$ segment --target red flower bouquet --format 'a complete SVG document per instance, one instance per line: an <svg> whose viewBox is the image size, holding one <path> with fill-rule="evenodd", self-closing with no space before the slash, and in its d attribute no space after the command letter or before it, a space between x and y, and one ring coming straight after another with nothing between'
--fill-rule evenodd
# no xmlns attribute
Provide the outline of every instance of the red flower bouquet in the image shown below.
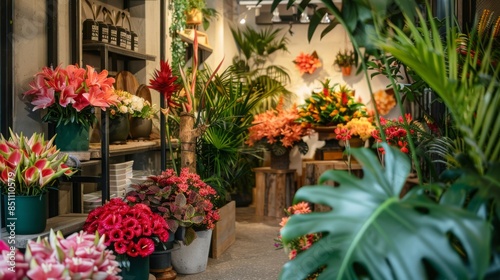
<svg viewBox="0 0 500 280"><path fill-rule="evenodd" d="M42 68L42 71L36 74L34 79L30 84L31 90L25 91L24 96L29 98L32 105L34 105L33 111L40 109L47 109L47 113L42 118L43 121L57 124L74 122L90 126L93 124L96 118L94 112L94 107L99 107L103 110L117 102L117 96L114 92L113 84L115 78L108 78L108 73L106 69L99 73L92 67L81 68L76 65L68 65L65 69L59 66L54 69L47 67Z"/></svg>
<svg viewBox="0 0 500 280"><path fill-rule="evenodd" d="M180 226L186 228L186 233L183 241L187 245L191 243L196 237L195 230L213 229L220 217L212 202L216 196L216 191L211 187L201 180L198 174L190 173L188 168L183 168L178 176L173 169L167 169L157 176L150 176L148 180L141 184L132 186L135 190L128 193L126 199L132 204L144 204L150 206L152 211L159 214L167 221L173 233Z"/></svg>
<svg viewBox="0 0 500 280"><path fill-rule="evenodd" d="M167 222L160 215L153 213L149 207L143 204L139 204L130 206L119 198L115 198L106 204L91 211L88 216L83 227L83 230L90 233L97 232L101 235L105 235L104 244L113 250L118 256L123 267L127 267L122 262L129 257L146 257L153 253L155 246L155 242L167 242L169 235Z"/></svg>
<svg viewBox="0 0 500 280"><path fill-rule="evenodd" d="M397 119L388 120L380 116L380 123L385 134L386 140L388 144L392 146L399 147L400 151L407 154L409 153L407 135L407 130L405 129L405 125L402 115ZM406 114L405 117L410 129L410 133L413 135L418 128L412 123L412 118L410 114ZM382 142L379 130L373 130L372 135L378 142ZM384 153L384 148L379 148L380 153Z"/></svg>

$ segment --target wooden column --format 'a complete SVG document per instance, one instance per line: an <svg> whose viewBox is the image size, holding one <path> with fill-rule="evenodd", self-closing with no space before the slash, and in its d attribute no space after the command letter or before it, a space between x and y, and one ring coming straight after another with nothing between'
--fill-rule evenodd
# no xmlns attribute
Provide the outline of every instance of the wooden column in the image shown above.
<svg viewBox="0 0 500 280"><path fill-rule="evenodd" d="M291 206L295 189L295 169L283 170L272 169L269 167L262 167L260 168L254 168L256 179L256 198L255 196L256 215L261 216L281 217L285 216L284 209Z"/></svg>

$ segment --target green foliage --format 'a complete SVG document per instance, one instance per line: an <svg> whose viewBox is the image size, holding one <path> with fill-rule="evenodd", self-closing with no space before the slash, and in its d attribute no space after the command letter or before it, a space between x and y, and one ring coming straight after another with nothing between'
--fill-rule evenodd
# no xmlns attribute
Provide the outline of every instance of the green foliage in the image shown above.
<svg viewBox="0 0 500 280"><path fill-rule="evenodd" d="M169 28L170 34L172 40L170 48L172 57L172 69L176 74L185 64L186 43L181 40L177 33L185 28L186 22L186 16L184 12L186 9L188 4L186 0L182 0L180 1L173 1L172 18L172 22Z"/></svg>
<svg viewBox="0 0 500 280"><path fill-rule="evenodd" d="M292 216L281 233L285 242L309 233L323 233L324 237L307 250L298 255L295 259L286 264L279 279L305 279L307 275L326 265L325 269L318 279L354 279L366 277L373 279L428 279L431 274L441 279L457 279L482 278L488 265L490 232L488 224L476 215L454 205L439 204L422 194L414 193L403 198L399 197L410 168L409 159L396 149L384 144L386 151L384 168L374 154L367 149L352 149L353 154L363 167L363 179L358 178L344 171L329 170L320 177L320 182L333 181L338 183L339 187L321 186L300 187L294 199L295 202L304 201L330 206L332 211L297 215Z"/></svg>
<svg viewBox="0 0 500 280"><path fill-rule="evenodd" d="M483 49L475 51L475 53L483 53L479 62L479 55L463 55L455 49L457 38L454 26L448 23L446 36L444 42L440 38L441 33L435 21L430 21L429 25L423 28L419 28L408 20L409 36L403 30L393 26L396 36L391 40L381 39L376 42L383 50L391 53L398 59L411 68L438 94L447 107L467 145L466 154L474 163L475 168L482 174L489 162L500 162L500 147L497 143L500 136L500 91L498 75L500 68L492 59L490 55L493 51L493 38ZM422 15L419 20L424 23Z"/></svg>
<svg viewBox="0 0 500 280"><path fill-rule="evenodd" d="M281 29L266 28L258 31L246 25L244 29L231 27L231 31L236 44L241 54L233 58L234 73L238 74L243 81L243 86L246 91L250 91L256 94L261 93L270 93L270 98L262 99L258 112L262 112L275 106L280 96L283 95L287 96L292 94L283 86L291 81L286 69L278 65L270 65L266 66L266 61L269 61L270 56L278 52L288 52L287 46L289 39L284 35L280 37Z"/></svg>
<svg viewBox="0 0 500 280"><path fill-rule="evenodd" d="M199 118L201 123L206 126L205 132L198 138L197 149L197 173L206 181L219 190L219 196L226 198L220 191L225 190L231 192L251 188L254 176L251 170L255 165L255 149L247 148L244 143L253 119L252 111L258 104L260 99L268 96L263 93L253 93L245 91L237 75L234 74L234 69L230 67L220 74L215 76L207 85L203 97L199 96L200 110ZM199 72L199 78L203 84L209 80L210 70Z"/></svg>

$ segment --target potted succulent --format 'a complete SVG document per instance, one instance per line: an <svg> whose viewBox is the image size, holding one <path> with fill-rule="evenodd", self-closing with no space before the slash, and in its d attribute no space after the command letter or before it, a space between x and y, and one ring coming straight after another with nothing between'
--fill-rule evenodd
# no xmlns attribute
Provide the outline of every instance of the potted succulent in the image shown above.
<svg viewBox="0 0 500 280"><path fill-rule="evenodd" d="M68 155L61 153L53 144L55 137L47 141L42 133L35 133L29 138L21 134L19 135L10 130L10 136L7 140L3 135L0 135L0 187L2 198L4 221L15 221L15 233L20 234L32 234L39 233L45 230L47 217L47 194L49 189L57 187L57 179L64 176L68 177L76 173L73 169L65 165Z"/></svg>
<svg viewBox="0 0 500 280"><path fill-rule="evenodd" d="M208 251L210 244L211 231L219 219L218 211L212 206L216 196L216 191L200 179L199 175L189 172L189 168L182 168L179 175L172 169L167 169L157 176L150 176L146 182L131 186L135 189L129 192L126 197L129 204L144 204L150 206L152 211L159 214L166 220L170 227L172 233L176 232L176 238L182 241L180 249L172 252L172 260L177 272L181 273L189 268L182 265L179 267L175 267L176 258L176 254L184 254L177 251L186 251L197 238L201 236L201 240L206 240L208 234L208 246L205 252L197 252L202 256L201 260L205 263L197 266L193 260L190 265L197 267L204 268L208 259Z"/></svg>
<svg viewBox="0 0 500 280"><path fill-rule="evenodd" d="M344 50L338 52L335 57L334 64L340 68L344 76L349 76L351 73L352 65L355 65L357 61L355 55L355 53L351 50Z"/></svg>

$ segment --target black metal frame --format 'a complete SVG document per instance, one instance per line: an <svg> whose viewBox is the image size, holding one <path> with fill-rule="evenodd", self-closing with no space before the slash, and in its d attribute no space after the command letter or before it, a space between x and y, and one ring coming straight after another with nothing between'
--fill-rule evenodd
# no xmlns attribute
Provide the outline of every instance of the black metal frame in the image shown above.
<svg viewBox="0 0 500 280"><path fill-rule="evenodd" d="M14 0L3 0L0 4L0 132L4 135L8 135L9 127L12 127L13 123L13 51L13 45L12 41L13 37L13 4Z"/></svg>

